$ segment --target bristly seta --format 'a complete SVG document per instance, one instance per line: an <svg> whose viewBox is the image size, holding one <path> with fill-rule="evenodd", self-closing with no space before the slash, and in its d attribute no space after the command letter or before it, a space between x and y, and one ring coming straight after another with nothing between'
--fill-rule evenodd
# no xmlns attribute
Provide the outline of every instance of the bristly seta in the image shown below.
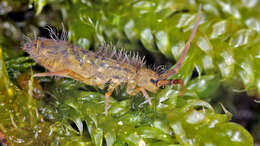
<svg viewBox="0 0 260 146"><path fill-rule="evenodd" d="M48 70L49 72L35 74L34 77L53 76L57 76L66 77L81 81L86 84L91 86L95 86L102 89L108 84L108 90L105 95L105 112L108 113L109 103L109 98L113 91L121 84L126 84L127 88L126 92L131 95L135 95L140 92L142 92L150 106L152 103L147 91L156 93L160 86L175 84L180 84L183 92L184 90L184 85L182 79L167 80L167 78L179 72L179 69L190 46L190 44L194 37L198 27L200 16L200 6L199 9L195 24L189 39L187 42L179 60L174 68L160 75L155 71L144 67L144 58L139 57L138 55L134 55L131 57L122 51L118 52L114 49L106 53L106 49L102 49L96 52L88 51L79 47L70 44L63 38L59 39L55 32L50 28L49 29L52 39L42 38L36 38L24 44L23 49L30 54L33 59ZM64 31L63 34L65 36Z"/></svg>

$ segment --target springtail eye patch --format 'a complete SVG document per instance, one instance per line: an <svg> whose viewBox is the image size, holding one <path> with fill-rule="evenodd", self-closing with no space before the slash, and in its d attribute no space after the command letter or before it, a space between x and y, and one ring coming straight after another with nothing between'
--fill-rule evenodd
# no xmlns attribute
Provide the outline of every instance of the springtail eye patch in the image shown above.
<svg viewBox="0 0 260 146"><path fill-rule="evenodd" d="M159 79L155 80L151 79L150 81L157 86L158 86Z"/></svg>
<svg viewBox="0 0 260 146"><path fill-rule="evenodd" d="M154 85L155 81L155 80L152 79L150 80Z"/></svg>

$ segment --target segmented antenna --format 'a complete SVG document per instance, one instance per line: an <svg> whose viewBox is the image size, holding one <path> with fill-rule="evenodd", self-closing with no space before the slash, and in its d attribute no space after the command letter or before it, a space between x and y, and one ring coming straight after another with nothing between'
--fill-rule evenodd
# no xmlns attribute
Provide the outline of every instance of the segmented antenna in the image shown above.
<svg viewBox="0 0 260 146"><path fill-rule="evenodd" d="M160 81L161 79L165 79L177 73L178 73L178 72L183 61L186 54L187 53L190 46L190 44L194 37L196 33L198 27L201 11L201 4L199 7L198 14L196 18L195 24L193 30L192 29L192 34L190 35L189 40L188 40L182 53L181 56L176 64L176 66L172 69L160 75L159 77Z"/></svg>

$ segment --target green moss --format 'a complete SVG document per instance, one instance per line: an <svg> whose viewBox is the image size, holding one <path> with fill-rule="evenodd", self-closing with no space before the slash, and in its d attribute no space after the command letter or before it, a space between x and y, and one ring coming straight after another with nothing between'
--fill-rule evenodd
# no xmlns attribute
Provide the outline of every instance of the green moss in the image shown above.
<svg viewBox="0 0 260 146"><path fill-rule="evenodd" d="M30 89L22 90L15 85L17 74L24 72L31 72L36 63L19 53L15 54L6 37L1 36L0 44L4 49L6 62L5 63L0 48L0 131L4 134L11 145L109 145L139 145L143 144L150 145L207 145L253 145L253 137L240 125L230 122L231 118L230 113L222 114L215 112L212 106L204 100L211 100L221 95L219 87L225 83L230 89L246 90L249 95L258 95L260 90L259 83L259 54L258 17L254 16L258 10L246 3L229 3L222 1L217 2L202 2L202 18L200 22L199 30L182 66L179 73L171 78L179 78L185 80L185 96L180 96L178 87L168 86L154 94L149 93L152 99L152 107L147 104L144 97L139 95L131 97L121 90L119 94L113 94L110 100L110 108L107 116L104 112L104 92L71 79L57 78L59 79L40 78L45 94L44 99L36 99L32 97L33 85L33 77L28 81ZM34 0L37 16L41 18L41 12L46 4L50 4L53 8L63 12L64 20L69 29L69 40L86 48L94 47L105 41L117 42L131 50L136 50L143 47L155 56L159 53L172 60L178 58L194 24L198 4L194 4L189 1L122 1L85 1L74 0L70 1ZM194 68L199 76L192 77ZM224 5L230 6L229 9L223 9ZM39 71L37 67L32 71Z"/></svg>
<svg viewBox="0 0 260 146"><path fill-rule="evenodd" d="M259 39L259 30L257 26L260 20L257 15L258 11L257 6L260 4L252 5L248 3L228 2L223 1L194 3L187 1L186 2L180 1L159 0L149 1L126 1L122 2L116 1L91 1L84 3L80 1L73 1L72 6L65 10L65 19L68 20L69 38L76 43L88 49L93 44L96 46L105 41L111 41L122 45L131 50L141 48L140 43L150 52L155 54L159 52L168 58L177 60L191 31L197 12L198 5L202 3L202 16L200 23L199 30L186 57L187 67L180 72L185 78L189 78L195 66L199 73L205 72L206 75L215 75L216 71L220 75L222 80L230 80L236 89L237 90L246 90L250 96L260 95L259 81L260 77L257 68L259 61L258 57L259 51L258 45ZM235 86L241 82L242 83L240 87Z"/></svg>

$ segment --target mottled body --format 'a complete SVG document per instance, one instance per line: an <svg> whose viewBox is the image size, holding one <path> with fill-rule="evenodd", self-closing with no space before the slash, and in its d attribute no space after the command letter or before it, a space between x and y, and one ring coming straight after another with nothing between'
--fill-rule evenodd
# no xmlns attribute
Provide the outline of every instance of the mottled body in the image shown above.
<svg viewBox="0 0 260 146"><path fill-rule="evenodd" d="M183 81L179 79L173 80L167 80L168 77L177 73L188 50L191 42L195 35L197 29L200 15L200 9L191 35L176 65L176 67L160 75L156 72L150 69L142 67L143 61L137 56L128 57L126 53L113 51L109 53L105 50L100 50L106 52L100 55L100 51L95 52L89 51L79 47L70 44L64 40L40 38L28 42L24 44L23 49L28 52L33 59L51 72L39 73L33 76L59 76L72 78L81 81L86 84L98 87L102 89L106 86L108 86L108 91L106 94L105 110L107 114L108 108L109 96L111 95L115 88L122 84L127 84L127 93L131 95L135 95L140 92L142 92L149 104L152 104L148 94L147 94L146 90L152 92L156 92L160 86L174 84L181 84L182 90L184 92L184 86ZM49 31L54 35L52 36L57 36L52 30Z"/></svg>
<svg viewBox="0 0 260 146"><path fill-rule="evenodd" d="M159 77L157 73L150 69L137 67L126 62L121 62L112 58L114 57L107 57L100 55L96 52L88 51L76 46L74 46L65 41L61 40L57 40L42 38L38 38L40 39L35 40L30 43L24 45L24 50L26 50L34 60L43 66L51 72L56 72L60 71L69 70L73 72L73 76L69 75L66 76L83 82L91 86L95 86L103 89L106 85L111 86L119 85L124 83L127 84L127 90L128 94L134 95L138 92L134 89L136 89L137 85L150 86L146 89L152 92L157 92L158 87L150 82L151 78L155 80ZM147 75L149 75L149 79L145 79ZM63 73L59 76L65 76Z"/></svg>

